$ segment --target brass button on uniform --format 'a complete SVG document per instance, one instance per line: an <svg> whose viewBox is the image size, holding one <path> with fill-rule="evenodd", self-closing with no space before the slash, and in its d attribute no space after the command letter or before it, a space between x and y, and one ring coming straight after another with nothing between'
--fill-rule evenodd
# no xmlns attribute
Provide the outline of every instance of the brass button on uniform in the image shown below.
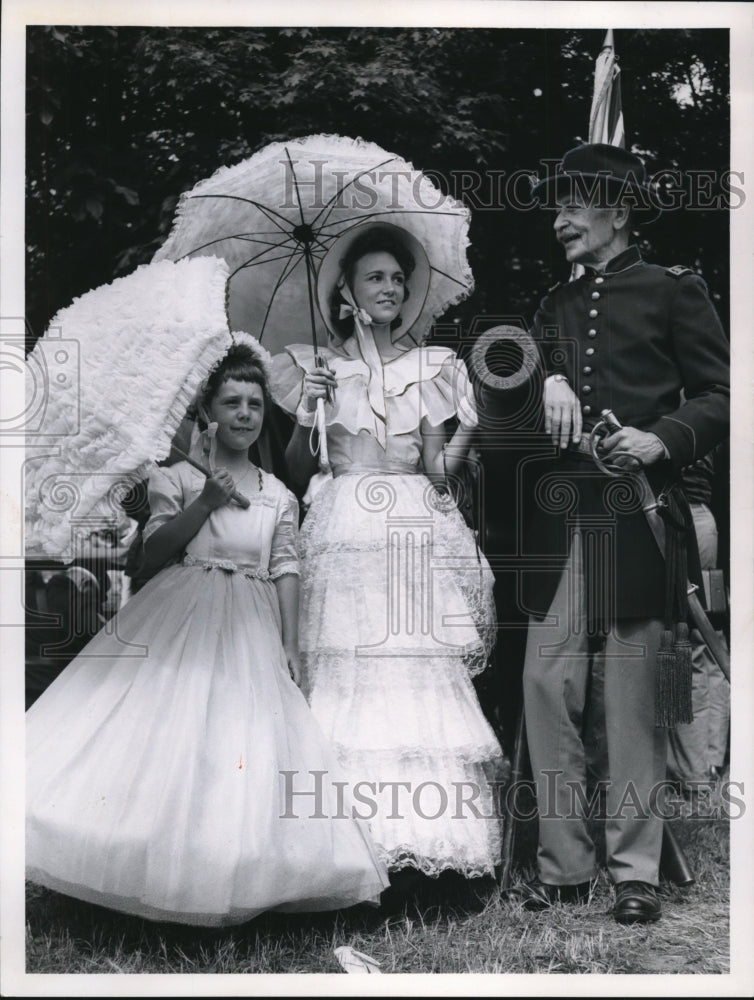
<svg viewBox="0 0 754 1000"><path fill-rule="evenodd" d="M592 372L592 368L589 366L584 366L582 370L584 375L590 375Z"/></svg>
<svg viewBox="0 0 754 1000"><path fill-rule="evenodd" d="M588 331L588 337L592 338L596 337L597 333L596 329L591 329L589 330Z"/></svg>
<svg viewBox="0 0 754 1000"><path fill-rule="evenodd" d="M598 276L594 279L596 284L600 284L604 282L604 278L602 276Z"/></svg>
<svg viewBox="0 0 754 1000"><path fill-rule="evenodd" d="M581 390L583 394L587 394L591 393L592 389L590 385L584 385Z"/></svg>
<svg viewBox="0 0 754 1000"><path fill-rule="evenodd" d="M591 292L591 296L592 300L598 300L600 297L600 293L597 291Z"/></svg>
<svg viewBox="0 0 754 1000"><path fill-rule="evenodd" d="M599 314L597 309L591 309L588 314L590 318L596 318Z"/></svg>
<svg viewBox="0 0 754 1000"><path fill-rule="evenodd" d="M585 350L585 355L590 357L594 355L595 351L594 347L590 347Z"/></svg>
<svg viewBox="0 0 754 1000"><path fill-rule="evenodd" d="M588 416L591 412L591 406L587 404L583 406L582 411L584 415Z"/></svg>

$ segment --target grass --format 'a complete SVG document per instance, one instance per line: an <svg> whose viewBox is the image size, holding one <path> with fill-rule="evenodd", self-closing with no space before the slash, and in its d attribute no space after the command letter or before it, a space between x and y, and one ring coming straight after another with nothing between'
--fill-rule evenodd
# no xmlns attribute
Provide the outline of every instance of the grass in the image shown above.
<svg viewBox="0 0 754 1000"><path fill-rule="evenodd" d="M530 914L512 899L501 896L493 879L465 880L449 872L437 880L422 879L411 895L397 896L381 910L362 906L332 914L264 915L238 928L208 930L154 923L108 911L29 884L27 889L27 973L340 973L333 951L340 945L350 945L380 961L382 973L694 973L721 974L729 972L729 882L728 821L686 819L675 822L674 829L698 878L696 884L686 889L663 885L663 918L654 925L619 926L609 915L613 892L603 872L588 904L555 907L545 914ZM535 828L526 824L518 841L516 878L529 877Z"/></svg>

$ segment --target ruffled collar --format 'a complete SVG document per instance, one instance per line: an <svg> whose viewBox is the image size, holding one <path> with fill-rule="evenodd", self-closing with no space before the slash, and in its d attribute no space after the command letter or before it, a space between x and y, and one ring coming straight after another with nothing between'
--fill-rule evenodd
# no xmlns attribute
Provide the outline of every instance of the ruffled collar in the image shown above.
<svg viewBox="0 0 754 1000"><path fill-rule="evenodd" d="M381 361L381 378L384 394L388 396L398 395L411 385L435 378L446 363L454 358L455 354L452 349L438 345L426 345L419 347L413 347L388 360ZM336 348L322 349L322 353L340 379L355 376L368 377L371 371L362 356L355 338L351 337Z"/></svg>
<svg viewBox="0 0 754 1000"><path fill-rule="evenodd" d="M432 426L438 426L454 415L471 427L477 422L475 405L465 366L451 348L434 344L412 348L381 366L382 380L388 435L406 434L417 430L425 416ZM374 416L365 391L371 373L355 346L347 342L318 350L338 379L335 401L326 406L327 426L339 425L355 435L364 432L374 436ZM273 360L273 392L276 402L305 426L309 426L300 411L303 374L314 366L314 352L311 345L293 344Z"/></svg>

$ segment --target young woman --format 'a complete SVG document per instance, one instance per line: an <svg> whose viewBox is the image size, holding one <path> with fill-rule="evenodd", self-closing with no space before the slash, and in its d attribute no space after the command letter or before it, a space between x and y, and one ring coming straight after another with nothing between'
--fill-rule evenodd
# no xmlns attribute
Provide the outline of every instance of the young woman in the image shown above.
<svg viewBox="0 0 754 1000"><path fill-rule="evenodd" d="M148 488L152 516L145 529L147 559L166 566L125 605L110 629L100 631L27 713L27 874L31 880L75 897L148 918L209 926L243 922L263 910L323 910L376 899L388 881L365 831L349 816L330 749L299 690L298 616L297 503L281 482L248 462L248 449L260 433L268 401L266 363L255 340L242 335L207 380L198 411L216 433L215 472L207 479L186 462L153 471ZM310 769L324 772L316 801L294 793L308 782ZM231 499L235 490L249 499L246 510Z"/></svg>
<svg viewBox="0 0 754 1000"><path fill-rule="evenodd" d="M286 453L291 474L303 486L317 466L310 449L317 400L326 398L327 439L332 476L315 495L301 530L302 588L301 646L305 688L313 711L334 746L369 819L372 834L389 869L413 868L432 876L450 868L469 876L492 874L500 856L500 823L495 784L502 772L502 751L480 708L471 679L485 668L494 639L492 573L451 498L432 486L459 472L477 419L464 365L449 348L414 346L409 331L422 310L431 271L422 247L407 231L387 223L367 223L348 231L334 244L320 266L317 285L320 309L334 338L333 347L322 351L328 368L315 368L311 347L293 346L273 361L273 396L298 421ZM445 422L454 417L461 423L450 441L446 441Z"/></svg>

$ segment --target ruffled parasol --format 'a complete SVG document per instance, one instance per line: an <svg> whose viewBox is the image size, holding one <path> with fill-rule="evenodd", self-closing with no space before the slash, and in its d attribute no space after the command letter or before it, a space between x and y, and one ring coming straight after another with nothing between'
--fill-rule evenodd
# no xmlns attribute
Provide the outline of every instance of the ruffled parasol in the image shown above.
<svg viewBox="0 0 754 1000"><path fill-rule="evenodd" d="M122 515L119 502L129 489L147 474L151 461L167 458L173 437L200 385L232 343L225 307L228 266L221 258L206 256L177 263L166 261L144 265L131 274L85 294L58 313L28 359L27 399L42 399L43 405L36 432L28 436L25 476L27 555L46 555L69 560L75 555L78 538Z"/></svg>

